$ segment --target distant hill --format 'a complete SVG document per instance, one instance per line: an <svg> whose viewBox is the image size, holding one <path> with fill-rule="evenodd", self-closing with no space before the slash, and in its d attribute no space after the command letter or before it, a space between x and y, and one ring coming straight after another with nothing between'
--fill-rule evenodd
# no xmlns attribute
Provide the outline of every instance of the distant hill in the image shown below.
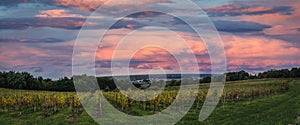
<svg viewBox="0 0 300 125"><path fill-rule="evenodd" d="M183 77L181 76L185 76L195 78L203 78L209 76L211 76L211 74L152 74L148 75L130 75L130 79L133 80L135 80L148 79L152 77L152 78L163 79L179 79ZM125 78L129 76L121 75L119 76L115 76L113 77L120 78ZM112 78L112 76L104 76L102 77L97 77L100 78Z"/></svg>

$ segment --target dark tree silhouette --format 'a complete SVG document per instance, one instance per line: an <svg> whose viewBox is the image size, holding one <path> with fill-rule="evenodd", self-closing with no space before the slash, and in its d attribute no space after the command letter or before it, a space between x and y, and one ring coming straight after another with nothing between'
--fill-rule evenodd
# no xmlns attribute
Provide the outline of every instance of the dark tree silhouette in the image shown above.
<svg viewBox="0 0 300 125"><path fill-rule="evenodd" d="M0 72L0 87L5 88L15 89L36 90L59 91L75 91L74 83L73 82L73 78L64 77L59 79L59 80L54 81L54 80L48 78L44 79L43 77L37 77L35 78L34 76L27 72L20 72L11 71L7 72ZM275 70L275 69L259 73L258 75L252 75L245 71L231 72L226 73L226 80L228 81L245 80L249 79L272 78L300 78L300 68L292 68L291 70L287 69L285 69ZM91 87L100 87L101 90L109 91L114 90L118 87L114 84L114 80L110 77L100 77L102 78L97 78L98 86L88 86ZM180 80L173 80L166 85L169 86L179 86L181 82ZM200 83L207 83L211 82L211 78L210 76L206 76L200 80ZM81 77L91 78L90 77L90 76L82 75ZM96 84L91 84L94 85Z"/></svg>

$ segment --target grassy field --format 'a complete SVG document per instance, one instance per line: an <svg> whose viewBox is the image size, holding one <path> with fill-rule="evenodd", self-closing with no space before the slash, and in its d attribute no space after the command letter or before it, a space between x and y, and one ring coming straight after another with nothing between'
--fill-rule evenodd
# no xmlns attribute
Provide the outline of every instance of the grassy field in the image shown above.
<svg viewBox="0 0 300 125"><path fill-rule="evenodd" d="M289 80L289 89L283 93L279 93L271 95L264 95L247 98L242 99L219 104L212 114L209 118L202 122L198 122L199 109L194 106L185 117L181 119L182 120L176 124L180 125L217 124L295 124L300 123L300 80ZM57 113L45 117L43 112L39 111L36 112L20 113L20 111L13 111L7 112L0 114L0 125L38 125L42 124L63 125L69 125L73 124L78 125L85 125L96 124L92 118L85 112L79 113L74 113L70 107L66 107L68 108L64 108ZM276 79L266 79L264 80L258 80L242 81L230 82L226 83L225 91L227 89L237 90L235 88L248 88L259 87L260 89L263 87L270 88L268 87L274 87L273 83L279 80ZM132 110L140 115L148 115L152 113L136 108L132 108ZM17 90L0 89L1 92L14 93L19 93L23 91ZM49 94L53 92L44 92L30 91L30 93L45 93ZM200 85L204 88L207 88L207 85Z"/></svg>
<svg viewBox="0 0 300 125"><path fill-rule="evenodd" d="M191 125L212 124L212 125L217 124L226 124L230 125L234 124L238 125L240 124L247 125L245 124L251 125L260 124L267 125L271 125L269 124L275 125L300 124L300 80L295 80L290 83L290 89L286 93L278 95L271 96L245 101L236 102L228 104L223 104L218 106L208 119L203 122L196 121L199 111L193 109L177 124L180 125L187 124Z"/></svg>

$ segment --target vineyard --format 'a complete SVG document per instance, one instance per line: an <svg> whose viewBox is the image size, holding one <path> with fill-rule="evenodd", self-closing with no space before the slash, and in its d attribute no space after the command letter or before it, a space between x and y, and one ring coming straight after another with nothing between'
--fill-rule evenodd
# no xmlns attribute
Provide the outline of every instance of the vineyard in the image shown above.
<svg viewBox="0 0 300 125"><path fill-rule="evenodd" d="M255 81L244 83L227 84L224 89L223 94L221 98L220 103L231 103L237 101L247 100L267 96L278 94L286 92L289 88L289 80L268 80L264 81ZM132 112L132 107L139 110L151 112L150 114L160 111L171 105L174 100L177 99L181 102L185 102L193 98L189 98L192 91L188 91L184 92L185 98L175 98L179 91L175 90L169 90L163 92L158 96L152 100L148 101L136 101L126 97L122 93L118 92L108 92L103 94L110 102L112 104L117 108L123 112L135 115L140 115L136 112ZM206 83L205 85L201 85L197 93L197 97L194 104L195 108L200 109L206 97L209 87ZM135 93L133 95L142 96L140 93Z"/></svg>
<svg viewBox="0 0 300 125"><path fill-rule="evenodd" d="M58 92L36 91L0 89L0 115L1 115L13 112L18 112L16 117L20 117L26 115L37 112L42 112L42 118L46 118L59 113L63 110L67 109L72 111L71 115L75 117L80 116L84 111L81 103L75 92ZM267 79L265 80L258 80L246 81L232 82L226 83L220 102L220 104L230 104L239 101L250 100L267 96L279 94L283 93L289 90L289 83L292 80L286 79ZM175 100L178 93L178 88L173 88L170 90L165 90L159 95L155 98L149 101L136 101L125 96L121 92L113 91L107 92L103 92L106 99L116 108L125 113L133 115L149 115L160 111L171 105L174 100ZM193 106L194 109L200 109L206 97L209 86L209 84L201 84L199 89L197 93L197 97L195 102ZM103 99L99 98L99 91L93 94L89 93L85 93L83 99L86 103L90 99L96 97L98 102L95 105L95 107L100 106ZM189 98L190 91L183 92L187 98L177 98L181 101L186 101L192 98ZM96 111L101 115L105 115L106 110L99 109L102 111ZM138 96L142 95L138 93L134 94ZM87 104L83 103L83 106Z"/></svg>
<svg viewBox="0 0 300 125"><path fill-rule="evenodd" d="M20 112L19 115L23 115L29 113L42 111L43 112L45 117L52 115L59 112L61 110L67 108L71 108L75 115L76 114L81 113L83 110L79 99L77 98L76 93L72 93L52 92L35 91L17 90L1 89L0 94L0 105L1 109L0 112L1 114L9 112L16 111Z"/></svg>

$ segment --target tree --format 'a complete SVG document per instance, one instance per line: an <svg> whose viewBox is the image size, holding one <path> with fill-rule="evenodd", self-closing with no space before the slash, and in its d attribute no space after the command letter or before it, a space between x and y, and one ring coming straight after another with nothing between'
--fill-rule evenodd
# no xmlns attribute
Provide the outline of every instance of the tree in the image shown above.
<svg viewBox="0 0 300 125"><path fill-rule="evenodd" d="M232 72L226 73L226 81L231 81L242 80L246 80L250 78L250 74L248 72L241 70L243 71L236 72Z"/></svg>

